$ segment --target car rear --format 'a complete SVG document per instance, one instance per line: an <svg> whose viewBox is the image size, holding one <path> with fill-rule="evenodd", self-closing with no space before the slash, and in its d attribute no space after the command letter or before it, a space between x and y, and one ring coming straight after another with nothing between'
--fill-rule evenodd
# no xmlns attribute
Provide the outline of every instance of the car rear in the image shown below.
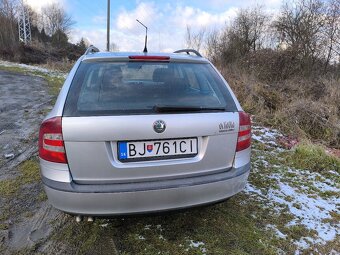
<svg viewBox="0 0 340 255"><path fill-rule="evenodd" d="M81 58L74 67L65 83L54 108L41 125L39 142L39 146L42 177L46 192L52 205L65 212L82 215L109 215L153 212L183 208L220 201L236 194L244 188L250 169L250 118L242 109L227 84L210 62L200 57L183 56L179 54L164 55L96 53Z"/></svg>

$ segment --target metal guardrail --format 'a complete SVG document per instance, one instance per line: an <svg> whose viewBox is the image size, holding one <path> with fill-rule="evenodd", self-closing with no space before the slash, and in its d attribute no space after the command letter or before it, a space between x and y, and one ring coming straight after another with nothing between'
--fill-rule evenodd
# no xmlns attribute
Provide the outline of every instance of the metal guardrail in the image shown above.
<svg viewBox="0 0 340 255"><path fill-rule="evenodd" d="M92 54L100 51L98 48L92 45L90 45L85 52L84 55Z"/></svg>
<svg viewBox="0 0 340 255"><path fill-rule="evenodd" d="M196 54L196 56L202 57L202 55L197 51L193 49L180 49L182 50L178 50L173 53L187 53L189 56L191 52L192 53Z"/></svg>

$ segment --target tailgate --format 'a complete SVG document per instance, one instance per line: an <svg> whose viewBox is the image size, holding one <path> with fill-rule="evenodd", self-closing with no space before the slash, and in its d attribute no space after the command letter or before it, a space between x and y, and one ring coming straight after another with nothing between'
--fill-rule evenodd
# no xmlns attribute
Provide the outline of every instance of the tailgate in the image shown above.
<svg viewBox="0 0 340 255"><path fill-rule="evenodd" d="M224 112L222 113L165 114L149 115L78 117L63 117L62 122L63 135L69 167L74 181L81 183L111 183L132 182L156 179L174 178L204 174L211 172L222 171L232 166L235 154L239 117L238 113ZM160 158L144 160L130 161L119 160L118 153L118 142L139 141L157 141L165 139L172 141L172 139L185 139L188 138L197 139L197 154L184 156L180 158ZM166 124L166 130L162 133L154 132L153 123L158 120L163 120Z"/></svg>

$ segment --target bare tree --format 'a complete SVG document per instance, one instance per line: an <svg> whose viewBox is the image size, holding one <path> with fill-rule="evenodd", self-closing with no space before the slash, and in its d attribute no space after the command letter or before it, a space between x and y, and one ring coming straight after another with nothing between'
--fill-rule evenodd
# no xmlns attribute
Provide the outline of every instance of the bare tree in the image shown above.
<svg viewBox="0 0 340 255"><path fill-rule="evenodd" d="M52 3L44 8L43 10L43 14L45 22L45 29L49 35L52 35L58 31L61 31L66 34L69 34L71 28L75 23L72 19L72 17L66 13L64 9L58 4L56 3Z"/></svg>
<svg viewBox="0 0 340 255"><path fill-rule="evenodd" d="M325 31L324 35L326 39L326 51L325 72L332 58L333 59L336 61L340 61L340 59L335 59L334 59L336 55L340 58L340 0L331 0L328 4L326 12L326 20L325 25L326 23Z"/></svg>
<svg viewBox="0 0 340 255"><path fill-rule="evenodd" d="M264 40L267 34L268 21L269 19L267 15L263 11L262 5L240 10L231 24L227 26L219 33L215 31L210 33L206 37L206 48L208 57L214 62L218 61L222 63L232 62L246 55L247 53L256 51L264 46Z"/></svg>
<svg viewBox="0 0 340 255"><path fill-rule="evenodd" d="M207 56L212 62L216 63L219 61L220 45L221 47L220 38L220 33L216 30L211 30L208 34L207 32L205 43L206 54Z"/></svg>
<svg viewBox="0 0 340 255"><path fill-rule="evenodd" d="M289 4L287 3L282 6L279 18L274 22L274 26L278 32L284 36L287 44L305 59L305 62L311 60L313 64L318 57L320 57L321 49L324 43L321 33L325 25L325 15L325 4L319 0L300 0L294 4Z"/></svg>
<svg viewBox="0 0 340 255"><path fill-rule="evenodd" d="M237 15L233 23L229 29L228 33L229 40L233 43L239 44L236 46L242 54L252 51L256 51L262 47L266 25L267 17L262 10L262 6L256 6L256 7L245 9L241 9Z"/></svg>
<svg viewBox="0 0 340 255"><path fill-rule="evenodd" d="M274 22L274 26L279 34L283 35L285 39L285 43L302 58L301 64L303 65L305 70L310 71L315 67L319 68L319 63L324 63L324 71L326 71L332 60L339 61L336 56L340 56L340 0L332 0L328 1L316 0L299 0L293 4L284 4L281 9L281 13L278 19Z"/></svg>
<svg viewBox="0 0 340 255"><path fill-rule="evenodd" d="M110 51L113 52L118 52L119 51L119 47L116 43L112 42L110 44Z"/></svg>
<svg viewBox="0 0 340 255"><path fill-rule="evenodd" d="M8 50L13 51L13 49L18 43L18 36L16 14L16 2L13 0L0 0L0 46L2 50Z"/></svg>
<svg viewBox="0 0 340 255"><path fill-rule="evenodd" d="M190 26L187 26L185 38L186 40L186 47L189 48L196 49L194 50L200 51L201 47L203 44L206 32L206 28L202 28L196 32L194 32L192 31Z"/></svg>

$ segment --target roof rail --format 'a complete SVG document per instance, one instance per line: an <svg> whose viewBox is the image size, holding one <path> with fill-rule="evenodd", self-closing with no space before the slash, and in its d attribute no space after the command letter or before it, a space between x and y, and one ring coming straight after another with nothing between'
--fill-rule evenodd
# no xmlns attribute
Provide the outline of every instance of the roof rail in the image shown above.
<svg viewBox="0 0 340 255"><path fill-rule="evenodd" d="M196 56L201 57L203 56L197 51L193 49L180 49L182 50L178 50L173 53L182 53L184 52L188 54L189 56L191 52L192 53L196 54Z"/></svg>
<svg viewBox="0 0 340 255"><path fill-rule="evenodd" d="M92 45L90 45L85 52L84 55L92 54L101 51L99 49Z"/></svg>

